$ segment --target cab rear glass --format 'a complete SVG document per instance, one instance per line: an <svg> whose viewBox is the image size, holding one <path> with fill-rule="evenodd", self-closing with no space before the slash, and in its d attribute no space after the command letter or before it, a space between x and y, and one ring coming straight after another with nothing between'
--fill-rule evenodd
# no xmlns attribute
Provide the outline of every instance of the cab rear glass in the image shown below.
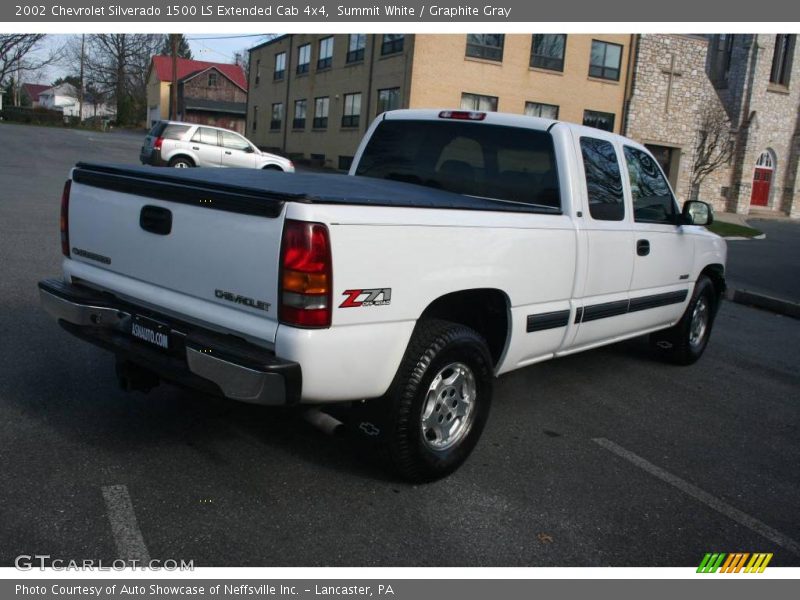
<svg viewBox="0 0 800 600"><path fill-rule="evenodd" d="M384 120L376 129L363 152L356 171L356 175L407 182L467 195L529 205L547 212L560 212L561 204L557 167L552 137L548 132L529 129L460 121L436 121Z"/></svg>

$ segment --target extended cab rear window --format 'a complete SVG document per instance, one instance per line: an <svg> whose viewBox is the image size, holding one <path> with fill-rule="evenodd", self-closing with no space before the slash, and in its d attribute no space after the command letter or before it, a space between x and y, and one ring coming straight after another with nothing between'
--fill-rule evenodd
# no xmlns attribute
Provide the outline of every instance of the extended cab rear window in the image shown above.
<svg viewBox="0 0 800 600"><path fill-rule="evenodd" d="M561 207L557 168L552 138L547 132L528 129L457 121L384 120L377 128L367 144L357 168L357 175L407 182L467 195L525 204L540 208L547 212L559 212Z"/></svg>

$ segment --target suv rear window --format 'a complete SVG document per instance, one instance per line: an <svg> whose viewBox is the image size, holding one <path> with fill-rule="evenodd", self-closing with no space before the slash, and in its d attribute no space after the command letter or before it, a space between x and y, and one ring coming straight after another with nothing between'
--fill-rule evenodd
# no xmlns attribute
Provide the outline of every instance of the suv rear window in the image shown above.
<svg viewBox="0 0 800 600"><path fill-rule="evenodd" d="M191 127L190 125L175 124L162 121L155 124L148 135L154 137L158 137L177 140L182 138L183 136Z"/></svg>
<svg viewBox="0 0 800 600"><path fill-rule="evenodd" d="M548 132L512 127L455 121L385 120L378 126L364 151L356 171L357 175L401 181L445 190L466 195L527 204L552 212L560 211L560 193L552 138Z"/></svg>

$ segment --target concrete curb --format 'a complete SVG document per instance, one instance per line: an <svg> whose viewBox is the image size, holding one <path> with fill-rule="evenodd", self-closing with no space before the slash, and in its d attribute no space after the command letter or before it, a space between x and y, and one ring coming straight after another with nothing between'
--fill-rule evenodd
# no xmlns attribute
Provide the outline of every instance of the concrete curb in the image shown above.
<svg viewBox="0 0 800 600"><path fill-rule="evenodd" d="M800 303L782 299L751 291L728 288L725 293L725 298L730 301L740 304L752 306L797 319L800 319Z"/></svg>

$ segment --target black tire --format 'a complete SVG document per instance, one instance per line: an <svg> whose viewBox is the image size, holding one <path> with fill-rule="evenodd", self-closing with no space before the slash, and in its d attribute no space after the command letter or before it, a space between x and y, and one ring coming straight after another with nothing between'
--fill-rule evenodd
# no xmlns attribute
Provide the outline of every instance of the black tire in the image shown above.
<svg viewBox="0 0 800 600"><path fill-rule="evenodd" d="M701 276L697 281L686 310L680 321L671 328L651 334L650 341L657 354L666 361L681 365L690 365L696 362L702 355L708 343L717 309L718 300L712 281L705 276ZM705 322L702 333L698 335L696 316L696 311L705 313Z"/></svg>
<svg viewBox="0 0 800 600"><path fill-rule="evenodd" d="M493 363L485 340L473 330L463 325L437 320L425 320L418 323L394 380L385 397L368 402L362 409L356 409L357 418L353 421L354 429L364 438L378 444L382 456L401 477L413 482L433 481L451 473L465 461L477 443L488 417L493 392ZM451 430L459 433L447 441L431 428L425 430L422 418L427 410L427 423L438 421L440 430L452 421ZM435 398L445 398L447 402L434 400L433 391L429 401L429 389L439 375ZM467 411L466 415L457 415L462 410ZM446 382L451 379L455 382L451 385Z"/></svg>
<svg viewBox="0 0 800 600"><path fill-rule="evenodd" d="M283 170L280 166L274 165L267 165L262 168L262 170L275 171L283 172Z"/></svg>
<svg viewBox="0 0 800 600"><path fill-rule="evenodd" d="M173 158L169 162L169 166L173 168L193 168L195 165L193 161L189 158L184 156L178 156Z"/></svg>

